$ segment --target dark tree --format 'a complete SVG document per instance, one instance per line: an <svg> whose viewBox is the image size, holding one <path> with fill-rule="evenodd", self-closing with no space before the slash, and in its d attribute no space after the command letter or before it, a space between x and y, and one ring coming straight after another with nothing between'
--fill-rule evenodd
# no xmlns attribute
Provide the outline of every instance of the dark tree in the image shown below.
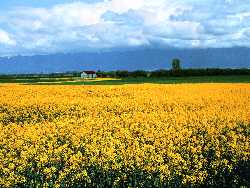
<svg viewBox="0 0 250 188"><path fill-rule="evenodd" d="M142 70L137 70L132 72L131 71L131 76L134 77L147 77L148 75L148 73L146 71Z"/></svg>
<svg viewBox="0 0 250 188"><path fill-rule="evenodd" d="M172 60L172 69L174 72L182 70L181 69L181 61L178 59L176 58Z"/></svg>
<svg viewBox="0 0 250 188"><path fill-rule="evenodd" d="M117 71L116 72L116 77L122 78L129 77L129 72L126 70L119 70Z"/></svg>

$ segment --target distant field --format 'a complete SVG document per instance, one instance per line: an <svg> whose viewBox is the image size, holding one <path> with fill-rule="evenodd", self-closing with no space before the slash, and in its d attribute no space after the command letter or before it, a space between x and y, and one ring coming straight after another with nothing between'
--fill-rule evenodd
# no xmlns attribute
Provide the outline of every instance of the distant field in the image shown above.
<svg viewBox="0 0 250 188"><path fill-rule="evenodd" d="M20 84L45 85L113 85L136 84L150 83L157 84L164 84L187 83L250 83L250 74L249 76L243 75L245 76L210 76L182 77L177 77L155 78L132 78L112 79L102 78L91 80L84 80L77 78L70 77L68 78L26 78L18 79L10 78L0 79L0 83L16 83Z"/></svg>

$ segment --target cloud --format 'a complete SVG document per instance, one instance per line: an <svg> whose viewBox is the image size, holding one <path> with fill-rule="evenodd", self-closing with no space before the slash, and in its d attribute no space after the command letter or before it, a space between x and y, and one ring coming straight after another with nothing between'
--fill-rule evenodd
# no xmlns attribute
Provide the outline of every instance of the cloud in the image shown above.
<svg viewBox="0 0 250 188"><path fill-rule="evenodd" d="M7 46L11 45L10 46L17 44L16 43L13 39L11 39L8 33L3 30L0 29L0 44L5 45L9 45Z"/></svg>
<svg viewBox="0 0 250 188"><path fill-rule="evenodd" d="M5 53L8 46L12 45L12 50L16 53L46 53L65 52L84 51L108 48L124 47L147 46L168 47L191 48L222 47L243 46L250 47L249 31L250 25L250 1L230 0L208 0L204 1L196 0L120 0L105 0L101 1L79 1L68 3L57 4L50 7L43 7L37 8L31 7L16 7L9 10L2 11L0 14L0 33L0 42L1 44L0 55Z"/></svg>

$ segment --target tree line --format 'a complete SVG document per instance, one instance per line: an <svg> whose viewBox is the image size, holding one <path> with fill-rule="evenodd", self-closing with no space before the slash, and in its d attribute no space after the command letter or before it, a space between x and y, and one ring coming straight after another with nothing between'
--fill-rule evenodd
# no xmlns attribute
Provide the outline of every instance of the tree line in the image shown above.
<svg viewBox="0 0 250 188"><path fill-rule="evenodd" d="M109 71L102 71L100 70L96 72L97 76L101 78L116 78L137 77L177 77L200 76L217 76L222 75L220 76L233 75L250 75L250 69L248 68L240 68L236 69L228 68L195 68L183 69L182 66L180 59L176 58L172 60L171 65L171 69L163 69L151 71L140 70L132 71L125 70ZM42 74L44 73L36 74L20 74L4 75L0 75L0 79L11 78L15 79L16 78L24 78L22 79L29 78L37 79L42 78L65 78L80 77L81 73L82 72L76 71L70 71L72 72L58 73L52 73Z"/></svg>
<svg viewBox="0 0 250 188"><path fill-rule="evenodd" d="M114 71L110 71L106 72L102 71L98 71L97 74L98 77L112 77L116 78L137 77L178 77L197 76L215 76L222 75L220 76L227 75L250 75L250 69L244 68L238 69L224 68L226 69L216 68L207 68L193 69L191 68L187 69L183 69L181 65L181 61L176 58L172 60L171 65L172 68L169 70L163 69L152 71L139 70L133 71L122 70Z"/></svg>
<svg viewBox="0 0 250 188"><path fill-rule="evenodd" d="M136 70L138 71L128 71L124 70L112 71L104 72L106 71L98 71L97 74L98 77L105 78L109 77L114 78L138 77L178 77L199 76L224 76L229 75L227 76L240 75L250 75L250 69L227 69L211 68L208 68L204 69L183 69L179 71L167 70L163 69L152 71Z"/></svg>

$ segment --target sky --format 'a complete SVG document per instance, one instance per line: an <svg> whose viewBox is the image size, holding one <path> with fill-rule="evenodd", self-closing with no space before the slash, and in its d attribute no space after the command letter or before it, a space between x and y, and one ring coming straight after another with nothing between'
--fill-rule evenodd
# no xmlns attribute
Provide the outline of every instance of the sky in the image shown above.
<svg viewBox="0 0 250 188"><path fill-rule="evenodd" d="M0 0L0 56L43 54L76 52L123 49L146 48L218 48L241 47L250 47L250 0Z"/></svg>

